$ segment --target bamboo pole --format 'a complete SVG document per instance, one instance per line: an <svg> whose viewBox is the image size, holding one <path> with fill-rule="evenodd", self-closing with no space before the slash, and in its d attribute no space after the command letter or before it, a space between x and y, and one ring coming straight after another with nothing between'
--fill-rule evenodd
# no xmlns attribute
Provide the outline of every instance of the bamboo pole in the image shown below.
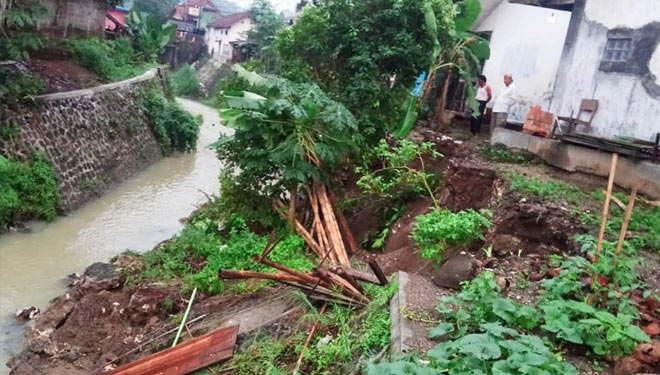
<svg viewBox="0 0 660 375"><path fill-rule="evenodd" d="M295 223L296 217L295 213L296 211L297 189L297 185L293 187L292 187L290 191L290 198L288 214L288 220L290 224L292 229L295 228Z"/></svg>
<svg viewBox="0 0 660 375"><path fill-rule="evenodd" d="M306 349L309 345L316 331L317 327L319 323L318 319L313 325L308 335L303 347L301 351L294 370L293 369L293 374L296 375L298 374L304 358L304 354ZM324 303L318 315L324 314L328 303Z"/></svg>
<svg viewBox="0 0 660 375"><path fill-rule="evenodd" d="M626 211L624 219L618 241L615 253L617 256L621 252L624 240L625 240L629 222L633 211L637 194L637 187L634 187L632 190L628 205Z"/></svg>
<svg viewBox="0 0 660 375"><path fill-rule="evenodd" d="M317 242L314 240L312 236L306 229L299 221L295 220L295 230L305 241L312 250L320 257L322 257L324 252ZM277 208L283 206L283 202L275 202L275 208L278 213L285 219L287 219L287 215Z"/></svg>
<svg viewBox="0 0 660 375"><path fill-rule="evenodd" d="M325 226L328 231L330 241L334 248L338 261L342 265L349 266L350 264L343 242L333 209L329 201L325 185L318 183L318 197L321 204Z"/></svg>
<svg viewBox="0 0 660 375"><path fill-rule="evenodd" d="M317 236L317 238L322 248L326 250L323 256L329 258L332 263L336 263L337 261L336 257L333 252L330 244L322 224L321 218L319 212L319 201L317 196L312 189L307 188L307 193L310 198L310 201L314 217L313 226Z"/></svg>
<svg viewBox="0 0 660 375"><path fill-rule="evenodd" d="M279 281L288 281L293 282L304 283L307 281L300 278L289 274L280 272L276 273L268 273L252 271L235 270L231 270L221 269L218 273L218 277L224 279L244 279L248 278L263 279Z"/></svg>
<svg viewBox="0 0 660 375"><path fill-rule="evenodd" d="M349 246L349 255L355 254L359 247L351 230L348 221L345 216L341 209L336 209L336 215L338 219L340 230L344 239L345 239ZM330 200L333 207L336 207L337 202L335 194L330 190Z"/></svg>
<svg viewBox="0 0 660 375"><path fill-rule="evenodd" d="M197 288L195 287L190 298L187 308L183 316L182 321L180 325L171 347L175 347L176 346L178 342L183 329L186 324L187 319L192 306L194 302L195 297L197 290Z"/></svg>
<svg viewBox="0 0 660 375"><path fill-rule="evenodd" d="M309 283L319 283L319 278L301 272L292 268L272 261L266 258L260 258L254 255L253 259L257 262L274 268L278 270L292 275L304 280Z"/></svg>
<svg viewBox="0 0 660 375"><path fill-rule="evenodd" d="M609 177L607 190L602 215L602 220L598 238L597 246L596 255L599 255L602 249L602 244L605 232L609 212L609 208L616 169L618 158L618 153L613 153L612 155L610 172Z"/></svg>

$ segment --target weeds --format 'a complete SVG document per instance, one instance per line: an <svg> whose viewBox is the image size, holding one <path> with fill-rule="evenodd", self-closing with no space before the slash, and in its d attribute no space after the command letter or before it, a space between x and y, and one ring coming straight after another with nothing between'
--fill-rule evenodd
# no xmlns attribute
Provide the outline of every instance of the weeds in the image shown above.
<svg viewBox="0 0 660 375"><path fill-rule="evenodd" d="M57 183L54 170L43 153L35 153L27 163L20 162L7 159L0 155L0 229L9 225L13 222L23 219L36 218L50 220L55 219L59 202L59 196Z"/></svg>
<svg viewBox="0 0 660 375"><path fill-rule="evenodd" d="M512 152L505 147L491 146L486 146L480 150L480 154L486 159L498 162L508 163L523 164L527 163L531 161L531 157L524 154Z"/></svg>
<svg viewBox="0 0 660 375"><path fill-rule="evenodd" d="M82 39L75 39L68 42L69 47L79 64L89 70L110 81L118 81L138 76L154 66L154 64L137 62L137 58L133 49L129 41L124 38L113 40L101 40L94 37Z"/></svg>
<svg viewBox="0 0 660 375"><path fill-rule="evenodd" d="M510 172L503 175L510 183L509 187L511 191L517 191L533 195L542 198L551 198L564 199L572 203L576 203L585 198L586 195L577 187L555 179L549 179L543 180L538 177L525 175L520 173Z"/></svg>
<svg viewBox="0 0 660 375"><path fill-rule="evenodd" d="M191 151L196 149L196 145L199 134L200 124L196 118L182 108L175 102L164 97L161 92L154 90L149 90L143 98L144 108L153 125L154 129L162 150L165 154L169 154L172 150L185 151Z"/></svg>
<svg viewBox="0 0 660 375"><path fill-rule="evenodd" d="M195 70L190 65L186 64L170 76L170 80L173 92L175 96L182 96L195 98L201 94L201 87Z"/></svg>
<svg viewBox="0 0 660 375"><path fill-rule="evenodd" d="M418 245L422 256L428 259L440 259L447 245L451 245L464 246L476 239L484 240L483 229L490 227L491 223L490 218L493 212L486 210L482 210L478 212L471 209L466 211L461 211L454 213L446 209L434 209L430 213L418 216L412 233L412 237Z"/></svg>

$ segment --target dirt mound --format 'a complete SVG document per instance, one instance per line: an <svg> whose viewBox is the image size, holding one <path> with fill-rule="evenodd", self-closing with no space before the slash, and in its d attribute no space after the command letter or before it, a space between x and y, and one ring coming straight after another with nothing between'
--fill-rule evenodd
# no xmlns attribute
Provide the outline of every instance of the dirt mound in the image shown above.
<svg viewBox="0 0 660 375"><path fill-rule="evenodd" d="M578 219L567 210L544 205L540 202L520 202L515 195L509 195L497 209L493 220L493 224L487 236L487 243L492 245L496 254L515 253L522 249L522 254L534 253L545 254L549 252L570 252L572 248L571 237L577 233L583 233L585 230Z"/></svg>
<svg viewBox="0 0 660 375"><path fill-rule="evenodd" d="M445 176L444 186L439 199L441 205L446 207L453 211L472 209L483 209L494 205L504 189L504 182L499 179L495 170L471 165L466 163L459 163L452 161Z"/></svg>
<svg viewBox="0 0 660 375"><path fill-rule="evenodd" d="M57 60L31 59L27 64L27 69L37 76L44 80L46 87L46 93L63 92L92 87L103 84L103 80L93 73L71 61L67 60Z"/></svg>

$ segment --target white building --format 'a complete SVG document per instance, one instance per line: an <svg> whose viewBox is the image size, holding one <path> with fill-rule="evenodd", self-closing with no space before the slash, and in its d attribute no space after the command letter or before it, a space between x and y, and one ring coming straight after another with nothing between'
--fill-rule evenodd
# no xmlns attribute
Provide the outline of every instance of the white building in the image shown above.
<svg viewBox="0 0 660 375"><path fill-rule="evenodd" d="M545 110L564 117L578 112L582 99L594 99L600 102L589 133L601 137L627 136L653 141L660 130L660 39L660 0L482 0L484 10L474 30L491 35L491 56L483 68L496 95L502 86L502 74L512 73L516 83L519 102L512 110L511 117L517 121L523 122L530 105L542 105Z"/></svg>
<svg viewBox="0 0 660 375"><path fill-rule="evenodd" d="M208 47L208 54L221 63L226 63L231 62L234 53L232 43L235 44L246 41L248 31L252 29L252 24L248 12L243 12L217 18L208 24L206 30L206 43Z"/></svg>

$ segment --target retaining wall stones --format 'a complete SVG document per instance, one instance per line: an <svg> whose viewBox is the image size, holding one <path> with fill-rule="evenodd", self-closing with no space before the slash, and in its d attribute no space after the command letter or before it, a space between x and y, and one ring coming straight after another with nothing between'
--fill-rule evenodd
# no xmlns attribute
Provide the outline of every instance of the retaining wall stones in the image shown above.
<svg viewBox="0 0 660 375"><path fill-rule="evenodd" d="M159 71L155 69L140 76L124 81L82 90L38 96L34 104L19 110L14 119L19 126L17 135L8 141L0 140L0 154L24 159L34 151L42 151L54 166L59 187L62 210L67 211L75 209L92 198L99 195L112 184L121 182L163 157L162 153L151 124L141 104L141 96L150 88L162 89Z"/></svg>

